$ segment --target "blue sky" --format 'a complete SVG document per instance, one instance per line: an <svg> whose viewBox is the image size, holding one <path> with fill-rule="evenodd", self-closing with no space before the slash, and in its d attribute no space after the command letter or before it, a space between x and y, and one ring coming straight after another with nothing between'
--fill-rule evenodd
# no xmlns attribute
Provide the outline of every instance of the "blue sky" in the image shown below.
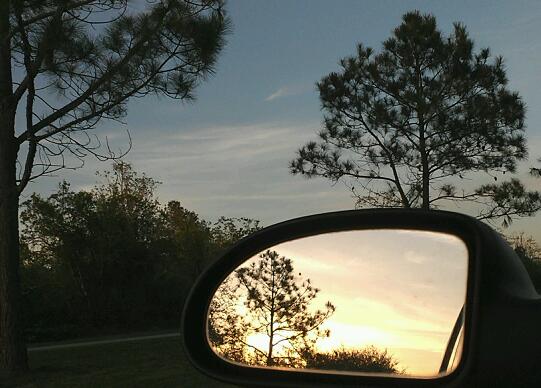
<svg viewBox="0 0 541 388"><path fill-rule="evenodd" d="M233 23L233 30L213 76L197 89L197 102L187 104L162 98L149 97L130 102L126 126L113 122L102 123L96 132L102 136L107 135L116 147L127 145L125 130L129 129L134 147L125 159L132 162L135 168L163 182L159 189L160 201L177 199L186 207L209 219L216 219L219 215L259 218L266 225L289 218L313 213L353 208L353 201L343 184L332 186L323 179L308 180L289 174L287 167L297 148L316 136L322 116L314 83L338 67L338 60L353 53L357 42L379 49L381 43L400 22L402 14L413 9L434 13L443 32L451 31L453 21L461 21L466 25L478 48L488 46L494 54L504 56L511 88L519 91L528 106L527 119L530 161L522 166L521 175L533 187L541 188L541 183L527 178L525 171L541 154L541 39L541 1L452 1L318 1L310 0L290 2L274 1L235 0L228 2L227 8ZM74 172L66 171L53 178L43 178L27 187L26 195L33 191L49 194L61 179L67 179L76 188L87 188L97 182L94 171L108 168L109 164L87 159L85 167ZM514 223L513 230L524 230L541 240L541 214L536 218Z"/></svg>

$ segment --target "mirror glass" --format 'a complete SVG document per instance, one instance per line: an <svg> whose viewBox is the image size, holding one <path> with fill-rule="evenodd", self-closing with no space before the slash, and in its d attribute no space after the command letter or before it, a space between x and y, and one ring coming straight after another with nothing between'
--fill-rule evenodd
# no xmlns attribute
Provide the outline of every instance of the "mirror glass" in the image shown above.
<svg viewBox="0 0 541 388"><path fill-rule="evenodd" d="M285 242L265 250L248 259L225 279L213 297L208 314L208 340L215 353L228 361L262 368L291 368L367 374L379 373L421 377L438 376L450 373L460 360L463 322L463 309L466 298L468 251L463 241L454 235L424 231L380 229L328 233Z"/></svg>

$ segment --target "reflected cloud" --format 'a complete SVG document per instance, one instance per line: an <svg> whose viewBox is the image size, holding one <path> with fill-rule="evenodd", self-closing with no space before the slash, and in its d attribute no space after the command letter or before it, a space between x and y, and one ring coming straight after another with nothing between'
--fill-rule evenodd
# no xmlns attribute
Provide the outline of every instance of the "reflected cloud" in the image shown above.
<svg viewBox="0 0 541 388"><path fill-rule="evenodd" d="M404 259L409 262L415 264L422 264L426 262L426 257L422 255L417 252L412 251L408 251L404 253Z"/></svg>

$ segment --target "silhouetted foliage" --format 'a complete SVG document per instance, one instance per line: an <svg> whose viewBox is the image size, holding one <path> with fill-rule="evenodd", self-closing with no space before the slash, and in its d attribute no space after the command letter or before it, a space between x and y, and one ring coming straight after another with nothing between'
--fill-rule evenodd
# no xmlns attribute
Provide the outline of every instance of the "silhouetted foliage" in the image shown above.
<svg viewBox="0 0 541 388"><path fill-rule="evenodd" d="M260 229L261 230L260 221L244 217L239 218L225 217L221 216L211 227L211 230L214 244L218 247L224 248L228 247L233 243L250 234Z"/></svg>
<svg viewBox="0 0 541 388"><path fill-rule="evenodd" d="M91 192L73 192L65 181L56 192L46 200L35 194L22 205L21 221L23 226L22 240L29 249L29 262L35 265L37 260L52 272L64 279L61 287L69 287L65 292L79 306L68 312L66 322L71 317L98 328L110 325L124 325L130 322L141 322L153 312L149 310L156 295L152 293L156 262L155 257L160 257L158 229L158 203L154 197L155 181L145 176L138 176L127 163L115 163L112 171L105 174L106 183Z"/></svg>
<svg viewBox="0 0 541 388"><path fill-rule="evenodd" d="M182 294L183 299L187 294L192 283L213 258L214 247L212 234L207 221L203 220L194 212L184 208L178 201L171 201L161 210L162 230L163 242L168 245L165 249L167 253L163 259L161 274L161 281L168 284Z"/></svg>
<svg viewBox="0 0 541 388"><path fill-rule="evenodd" d="M507 238L509 242L523 263L530 276L531 280L538 292L541 292L541 248L537 242L531 237L527 236L523 233L513 236Z"/></svg>
<svg viewBox="0 0 541 388"><path fill-rule="evenodd" d="M541 176L541 168L537 167L533 167L530 169L530 173L532 176L540 178ZM538 162L541 163L541 158L540 159L539 157Z"/></svg>
<svg viewBox="0 0 541 388"><path fill-rule="evenodd" d="M194 280L219 252L256 227L257 221L246 219L239 223L234 219L224 219L218 224L227 223L228 229L216 229L210 222L200 219L197 214L184 208L175 200L163 206L156 201L155 192L158 182L144 174L136 173L128 163L115 162L111 171L100 172L103 183L88 191L73 191L68 183L62 183L57 191L47 198L35 194L22 204L21 230L23 297L27 335L32 340L47 340L121 330L178 327L182 304Z"/></svg>
<svg viewBox="0 0 541 388"><path fill-rule="evenodd" d="M249 265L238 268L234 273L218 291L211 305L209 316L210 337L218 352L227 358L253 365L301 367L306 364L302 353L308 348L313 347L318 339L328 337L330 332L320 326L333 314L335 308L331 302L327 302L324 309L311 311L310 306L320 291L311 284L310 279L302 279L302 273L296 274L291 259L281 256L275 251L269 250L259 255L258 260L252 261ZM249 336L264 336L266 344L264 349L249 343ZM237 312L239 300L243 303L246 313Z"/></svg>
<svg viewBox="0 0 541 388"><path fill-rule="evenodd" d="M398 361L393 358L386 350L381 351L372 345L362 349L348 349L343 347L327 352L313 352L305 354L306 364L306 368L312 369L346 371L380 373L403 373L397 369Z"/></svg>
<svg viewBox="0 0 541 388"><path fill-rule="evenodd" d="M208 319L208 337L211 344L218 353L229 360L241 363L246 363L250 358L246 348L249 346L247 342L247 326L246 317L240 314L238 310L238 302L241 295L239 294L238 283L234 277L228 277L220 286L213 297L209 308Z"/></svg>
<svg viewBox="0 0 541 388"><path fill-rule="evenodd" d="M493 205L484 209L480 210L477 218L483 220L492 220L496 218L503 218L502 225L507 228L511 223L513 215L532 216L541 208L541 193L537 191L528 191L524 185L516 178L513 178L508 181L497 184L484 184L475 191L475 196L479 199L490 199Z"/></svg>
<svg viewBox="0 0 541 388"><path fill-rule="evenodd" d="M515 173L517 162L527 157L524 133L525 106L519 94L508 89L505 68L502 57L492 57L488 48L475 51L473 41L462 24L456 23L451 34L445 37L437 27L435 16L414 11L404 14L402 24L395 28L390 38L384 41L380 53L359 43L356 55L340 60L340 71L325 76L317 85L324 114L324 126L317 141L311 141L298 150L297 158L290 163L290 172L308 177L323 177L335 182L342 180L348 184L356 199L357 206L434 208L450 202L470 202L481 208L479 218L489 220L503 217L508 224L514 216L530 216L541 208L541 195L537 192L528 192L518 180L482 186L478 189L456 188L456 181L486 175L497 181L496 174Z"/></svg>
<svg viewBox="0 0 541 388"><path fill-rule="evenodd" d="M83 164L85 156L92 155L102 160L119 158L109 145L106 137L103 149L99 138L91 133L101 120L122 121L126 114L129 99L151 95L164 96L181 100L193 100L196 86L212 73L229 25L223 9L223 0L174 0L141 2L142 7L128 8L127 0L94 0L30 1L0 1L0 75L0 156L0 279L0 322L0 368L9 372L27 370L27 355L21 328L18 221L19 196L30 181L68 167L75 168ZM15 118L18 111L23 113L15 125Z"/></svg>

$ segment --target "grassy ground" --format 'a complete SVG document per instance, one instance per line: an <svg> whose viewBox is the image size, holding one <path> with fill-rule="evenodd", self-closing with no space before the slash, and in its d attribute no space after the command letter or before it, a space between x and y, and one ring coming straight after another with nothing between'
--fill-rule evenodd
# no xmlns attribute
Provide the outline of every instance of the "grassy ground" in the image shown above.
<svg viewBox="0 0 541 388"><path fill-rule="evenodd" d="M219 387L224 388L233 386L217 382L202 375L191 366L184 355L179 338L161 338L122 343L106 344L65 349L45 350L29 353L31 372L29 376L8 380L0 380L0 387L23 387L27 388L40 387L75 387L142 387L146 388L155 387Z"/></svg>

